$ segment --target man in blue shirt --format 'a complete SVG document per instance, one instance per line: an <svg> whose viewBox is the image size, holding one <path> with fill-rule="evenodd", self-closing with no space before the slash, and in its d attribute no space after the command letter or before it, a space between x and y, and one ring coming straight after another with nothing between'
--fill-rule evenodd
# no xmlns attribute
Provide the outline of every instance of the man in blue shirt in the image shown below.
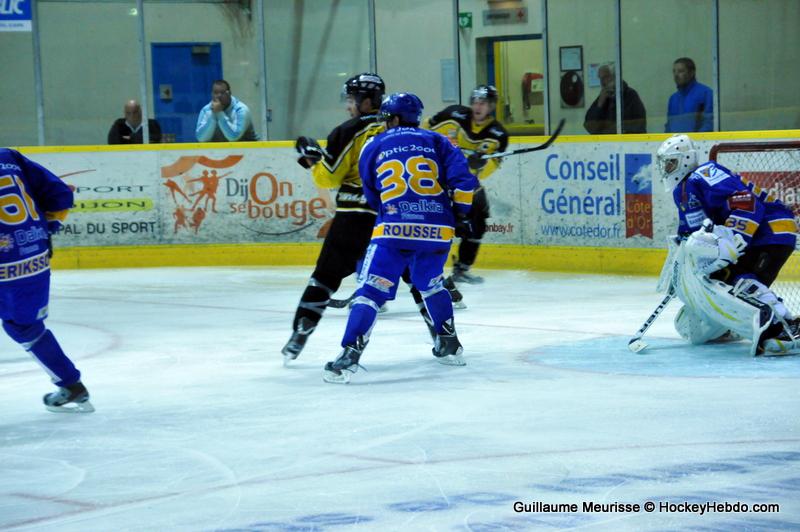
<svg viewBox="0 0 800 532"><path fill-rule="evenodd" d="M59 389L44 396L46 409L56 412L92 412L94 409L89 401L89 394L80 379L81 375L63 351L53 334L43 323L48 314L50 267L49 234L58 230L68 211L73 205L73 193L66 183L46 169L13 150L0 148L0 259L0 317L4 331L33 356L47 372Z"/></svg>
<svg viewBox="0 0 800 532"><path fill-rule="evenodd" d="M443 270L453 237L468 232L467 217L471 208L474 191L480 186L478 179L470 172L464 155L442 135L419 127L423 106L418 96L408 93L395 93L386 98L380 108L382 118L386 121L387 131L376 136L363 148L359 161L359 169L366 201L378 213L370 244L359 277L359 284L341 345L344 349L337 359L326 364L323 377L326 382L347 383L359 367L359 360L376 320L378 311L384 302L394 298L401 275L408 268L413 285L420 290L436 333L433 354L441 364L463 366L462 348L455 331L451 296L443 284Z"/></svg>
<svg viewBox="0 0 800 532"><path fill-rule="evenodd" d="M676 60L673 65L673 76L678 90L671 95L668 103L667 122L664 131L674 133L697 132L706 132L713 131L714 123L713 92L711 88L698 82L695 78L696 68L694 61L686 56Z"/></svg>
<svg viewBox="0 0 800 532"><path fill-rule="evenodd" d="M230 84L224 80L217 80L212 85L212 100L199 113L196 129L196 136L199 142L219 142L258 141L259 137L254 130L250 111L247 105L231 95Z"/></svg>

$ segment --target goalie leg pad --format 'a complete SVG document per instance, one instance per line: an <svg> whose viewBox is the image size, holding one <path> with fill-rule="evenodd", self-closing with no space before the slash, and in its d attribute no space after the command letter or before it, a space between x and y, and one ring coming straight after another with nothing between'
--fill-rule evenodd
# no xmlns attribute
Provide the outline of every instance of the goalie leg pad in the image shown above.
<svg viewBox="0 0 800 532"><path fill-rule="evenodd" d="M748 300L734 295L732 287L720 281L711 279L698 272L697 264L693 261L691 256L686 256L686 246L682 245L677 258L679 265L676 269L679 278L674 282L677 296L693 314L700 317L704 321L735 333L744 338L751 339L751 354L755 354L762 334L772 321L773 313L771 308L759 301L751 298Z"/></svg>
<svg viewBox="0 0 800 532"><path fill-rule="evenodd" d="M705 320L698 316L684 305L675 316L674 323L677 332L685 339L693 344L698 345L720 338L728 332L728 329L720 325Z"/></svg>
<svg viewBox="0 0 800 532"><path fill-rule="evenodd" d="M775 313L775 319L791 320L793 317L783 303L782 299L777 296L773 291L764 284L757 280L752 278L741 278L736 283L733 290L734 295L743 299L752 298L772 308Z"/></svg>

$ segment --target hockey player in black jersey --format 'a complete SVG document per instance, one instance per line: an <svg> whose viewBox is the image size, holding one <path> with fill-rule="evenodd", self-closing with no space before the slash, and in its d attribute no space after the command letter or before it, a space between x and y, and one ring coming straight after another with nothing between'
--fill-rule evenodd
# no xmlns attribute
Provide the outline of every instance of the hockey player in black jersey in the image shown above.
<svg viewBox="0 0 800 532"><path fill-rule="evenodd" d="M500 158L482 159L481 155L502 152L506 150L508 143L508 135L505 129L493 116L498 97L497 89L490 85L480 85L472 91L470 106L451 105L424 122L424 127L440 133L448 137L454 145L460 148L468 159L470 170L482 181L495 171L500 166ZM475 193L470 214L471 234L461 240L451 281L475 284L484 280L468 272L476 259L481 240L486 231L486 221L490 214L485 188L481 187Z"/></svg>
<svg viewBox="0 0 800 532"><path fill-rule="evenodd" d="M326 149L322 148L317 141L308 137L299 137L296 142L300 165L311 170L314 183L321 188L338 188L335 214L325 239L313 273L298 305L293 322L291 337L282 350L285 362L296 359L321 318L331 296L340 286L342 280L355 272L357 263L362 256L370 240L377 213L367 203L364 197L358 172L358 159L363 146L369 138L383 131L383 123L377 120L385 85L381 77L373 73L362 73L347 80L343 88L351 118L333 129L328 136Z"/></svg>

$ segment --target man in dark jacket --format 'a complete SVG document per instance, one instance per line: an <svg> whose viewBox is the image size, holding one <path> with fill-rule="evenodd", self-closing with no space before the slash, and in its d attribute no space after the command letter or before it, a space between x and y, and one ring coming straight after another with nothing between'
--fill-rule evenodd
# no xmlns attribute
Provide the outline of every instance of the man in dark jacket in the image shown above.
<svg viewBox="0 0 800 532"><path fill-rule="evenodd" d="M616 77L613 65L608 64L600 66L597 73L601 83L601 92L586 113L584 127L590 134L613 134L617 133L616 122L616 101L615 97L616 85ZM622 101L622 133L646 133L646 113L645 108L636 91L629 87L623 80Z"/></svg>
<svg viewBox="0 0 800 532"><path fill-rule="evenodd" d="M143 144L142 110L140 104L135 100L129 100L124 107L124 118L117 119L112 126L108 134L108 144ZM148 122L150 143L160 143L162 134L158 122L154 119L149 119Z"/></svg>

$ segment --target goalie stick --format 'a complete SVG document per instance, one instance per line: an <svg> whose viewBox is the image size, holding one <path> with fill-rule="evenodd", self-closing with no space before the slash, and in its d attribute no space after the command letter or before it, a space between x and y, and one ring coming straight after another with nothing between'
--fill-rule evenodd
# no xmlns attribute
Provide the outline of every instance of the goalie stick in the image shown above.
<svg viewBox="0 0 800 532"><path fill-rule="evenodd" d="M649 345L642 340L643 335L675 296L675 283L678 276L677 272L678 264L674 257L675 249L670 248L665 264L659 279L659 286L668 285L666 296L651 314L637 332L630 340L628 346L629 350L635 353L639 353ZM710 234L713 230L713 224L710 220L706 219L702 223L702 229Z"/></svg>
<svg viewBox="0 0 800 532"><path fill-rule="evenodd" d="M482 155L482 158L487 160L497 158L543 150L553 144L558 137L565 124L565 120L561 119L554 133L543 143L539 145L527 148L523 148L505 152Z"/></svg>
<svg viewBox="0 0 800 532"><path fill-rule="evenodd" d="M674 291L670 290L666 296L651 314L634 336L629 342L628 346L629 350L635 353L639 353L649 345L642 340L643 335L675 296Z"/></svg>

